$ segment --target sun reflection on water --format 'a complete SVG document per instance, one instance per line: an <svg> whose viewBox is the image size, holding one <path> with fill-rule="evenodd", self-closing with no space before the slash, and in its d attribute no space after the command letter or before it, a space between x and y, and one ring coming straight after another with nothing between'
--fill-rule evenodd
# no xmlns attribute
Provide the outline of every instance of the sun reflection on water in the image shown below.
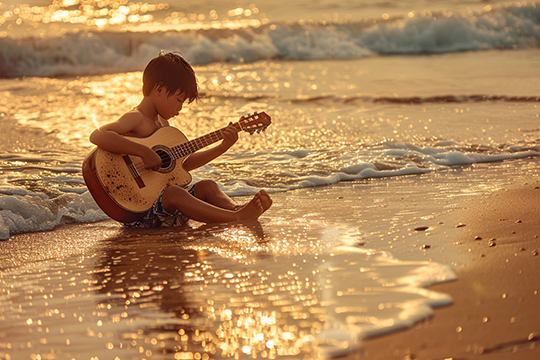
<svg viewBox="0 0 540 360"><path fill-rule="evenodd" d="M196 227L171 231L165 228L146 232L125 230L108 233L88 244L81 235L75 238L85 244L84 251L72 249L61 257L33 263L15 259L21 265L3 269L0 282L0 358L15 359L14 354L43 359L82 358L106 358L209 359L251 358L268 359L295 357L314 359L326 356L328 351L338 354L355 349L361 329L377 329L396 326L396 320L408 311L407 304L445 298L426 290L418 291L411 285L428 264L389 262L388 255L351 246L341 253L337 248L327 249L314 239L330 237L349 238L351 244L358 241L357 233L345 233L321 223L320 219L305 227L284 223L276 233L266 234L259 223ZM52 247L45 235L42 244L31 244L37 255L41 247ZM53 248L69 240L53 242Z"/></svg>
<svg viewBox="0 0 540 360"><path fill-rule="evenodd" d="M135 3L122 0L54 0L51 5L39 6L32 6L27 4L7 5L0 5L0 27L7 22L7 30L13 29L13 24L20 25L24 24L36 26L40 24L63 23L79 24L101 28L107 25L114 25L132 23L145 23L153 20L152 12L169 9L169 4L165 3L152 4L146 3ZM8 35L4 31L3 36Z"/></svg>
<svg viewBox="0 0 540 360"><path fill-rule="evenodd" d="M173 28L177 30L194 29L228 28L233 29L249 26L257 27L261 25L261 20L252 17L259 15L259 9L253 4L246 8L240 8L231 9L222 14L218 14L217 10L211 10L207 13L192 13L181 11L171 11L169 3L163 2L156 3L148 2L132 2L128 0L53 0L49 5L37 6L39 5L19 4L11 5L0 3L0 37L13 36L15 31L20 27L26 26L35 31L41 27L54 24L71 25L71 29L65 27L63 31L86 29L100 29L123 27L129 26L132 31L142 24L152 24L154 30Z"/></svg>
<svg viewBox="0 0 540 360"><path fill-rule="evenodd" d="M186 273L186 284L196 285L205 284L198 289L205 298L209 288L218 285L233 290L237 295L230 298L215 296L203 310L207 318L213 318L218 323L215 333L214 342L222 357L236 357L243 354L256 358L273 358L286 355L298 355L307 342L322 329L316 315L311 317L304 307L318 304L315 288L311 289L309 280L302 283L295 271L290 271L276 276L271 272L254 270L216 273L208 263L198 263L191 266L192 270ZM287 324L289 317L296 320L304 320L306 324ZM294 300L289 299L286 293L294 294Z"/></svg>

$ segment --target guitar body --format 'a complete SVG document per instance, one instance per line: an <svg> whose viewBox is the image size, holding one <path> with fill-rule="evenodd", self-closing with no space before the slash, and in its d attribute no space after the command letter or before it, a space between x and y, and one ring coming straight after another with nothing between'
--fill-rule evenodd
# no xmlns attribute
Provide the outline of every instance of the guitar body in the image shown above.
<svg viewBox="0 0 540 360"><path fill-rule="evenodd" d="M173 147L188 141L184 134L174 127L164 127L159 129L147 138L137 138L129 137L130 140L150 147L162 157L162 167L157 171L145 169L142 159L136 156L112 153L99 148L94 149L85 159L83 163L83 176L90 192L101 209L110 217L117 221L125 223L139 220L144 217L165 187L172 184L184 186L191 182L191 175L183 169L182 164L185 157L174 159L170 152Z"/></svg>

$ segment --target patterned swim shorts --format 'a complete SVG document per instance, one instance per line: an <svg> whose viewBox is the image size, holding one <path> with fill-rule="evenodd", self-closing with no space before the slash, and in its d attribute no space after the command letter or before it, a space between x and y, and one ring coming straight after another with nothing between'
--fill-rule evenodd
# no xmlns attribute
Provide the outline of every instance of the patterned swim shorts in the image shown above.
<svg viewBox="0 0 540 360"><path fill-rule="evenodd" d="M162 196L166 188L164 188L161 192L159 196L143 219L130 223L124 223L124 226L142 228L154 228L162 226L179 226L188 222L189 218L178 211L174 214L170 214L163 208L162 201ZM190 186L187 190L193 196L195 196L194 186Z"/></svg>

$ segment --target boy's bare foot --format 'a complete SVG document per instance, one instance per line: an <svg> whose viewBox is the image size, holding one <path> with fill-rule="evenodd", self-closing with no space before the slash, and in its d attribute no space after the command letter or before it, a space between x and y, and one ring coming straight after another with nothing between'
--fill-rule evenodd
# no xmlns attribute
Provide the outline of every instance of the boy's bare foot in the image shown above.
<svg viewBox="0 0 540 360"><path fill-rule="evenodd" d="M264 211L260 198L256 195L252 200L245 205L236 212L239 220L257 219Z"/></svg>
<svg viewBox="0 0 540 360"><path fill-rule="evenodd" d="M260 190L258 194L256 194L260 196L261 204L263 207L263 212L269 209L271 206L273 202L268 193L264 190Z"/></svg>
<svg viewBox="0 0 540 360"><path fill-rule="evenodd" d="M252 199L252 200L238 209L237 213L239 216L239 220L250 219L257 219L271 206L272 202L271 198L264 190L260 190Z"/></svg>

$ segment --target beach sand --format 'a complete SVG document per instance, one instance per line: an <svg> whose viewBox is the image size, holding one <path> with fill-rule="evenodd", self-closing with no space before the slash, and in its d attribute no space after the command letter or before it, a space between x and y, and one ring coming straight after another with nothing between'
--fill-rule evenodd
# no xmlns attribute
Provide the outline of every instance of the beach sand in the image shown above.
<svg viewBox="0 0 540 360"><path fill-rule="evenodd" d="M414 257L446 263L456 271L459 280L434 285L429 289L449 294L453 299L452 305L436 309L431 317L408 329L363 340L361 349L344 357L352 359L540 359L540 301L538 271L540 264L540 227L537 220L540 215L540 183L532 177L529 182L464 201L443 216L432 220L432 236L409 230L423 223L407 224L409 248L416 236L432 245L423 251L415 244L413 252L399 252L394 256L406 260ZM121 283L127 289L136 285L142 269L151 268L152 261L151 252L170 253L172 257L185 256L182 261L191 264L193 256L200 256L196 250L180 250L175 231L160 229L145 232L125 231L110 220L92 224L70 224L48 232L15 235L1 245L0 258L3 270L0 279L14 291L9 298L11 309L28 309L20 316L31 318L22 326L10 329L0 325L0 355L31 354L40 346L38 341L45 341L47 349L54 349L58 358L77 353L76 343L80 342L81 352L87 347L101 349L94 354L101 359L111 355L103 339L93 336L98 333L99 313L85 313L84 306L95 306L88 297L92 290L87 261L96 263L95 269L112 269L102 283ZM279 253L279 243L272 244L272 239L320 238L328 226L358 224L353 204L363 208L362 195L369 183L342 183L334 186L304 189L274 194L274 206L261 220L262 230L271 241L264 243L261 234L255 236L258 246L268 246ZM14 280L15 274L39 274L41 267L48 278L45 287L73 286L74 303L58 310L69 318L71 312L78 315L68 325L69 337L62 331L53 335L55 314L44 316L52 335L44 336L36 322L40 314L47 313L54 304L35 300L47 294L47 289L28 289L15 296L16 288L24 285ZM211 235L225 230L219 226L209 230L195 231L177 230L193 237L201 243L217 241L218 251L231 250L234 257L243 256L249 257L250 235L246 236L246 230L259 228L249 224L236 228L239 238L233 241ZM163 269L152 281L172 282L177 273L178 258L170 260L162 259L159 265ZM408 191L405 187L396 193L397 206L407 206L409 200L401 196ZM176 308L173 301L157 300L165 312ZM452 240L450 245L438 246L439 237ZM112 303L111 313L124 302ZM105 285L99 292L115 292ZM120 264L117 275L114 270L113 264ZM29 330L36 342L28 341ZM124 265L122 256L131 261ZM51 265L54 271L46 270Z"/></svg>
<svg viewBox="0 0 540 360"><path fill-rule="evenodd" d="M481 197L465 203L463 208L452 214L456 222L465 225L456 241L456 246L466 257L465 266L456 271L459 280L432 286L430 289L450 294L454 300L452 305L435 310L433 316L410 329L385 336L364 340L362 354L355 354L350 358L385 359L540 359L540 280L538 274L540 267L540 190L537 183L531 182L509 189L505 189L487 197Z"/></svg>

